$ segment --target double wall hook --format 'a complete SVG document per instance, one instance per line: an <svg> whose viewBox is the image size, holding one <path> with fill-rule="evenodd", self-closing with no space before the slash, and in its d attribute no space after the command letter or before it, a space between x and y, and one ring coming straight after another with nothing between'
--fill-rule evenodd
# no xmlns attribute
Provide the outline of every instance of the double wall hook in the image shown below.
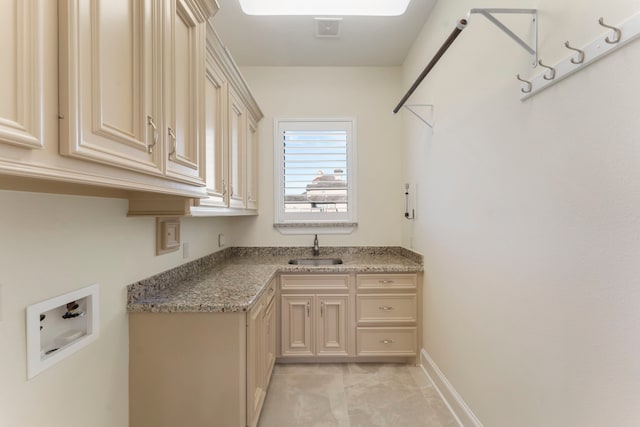
<svg viewBox="0 0 640 427"><path fill-rule="evenodd" d="M524 93L530 93L532 90L532 86L533 86L531 82L527 80L521 78L519 74L517 74L516 77L518 80L523 82L527 84L527 88L521 88L521 92Z"/></svg>
<svg viewBox="0 0 640 427"><path fill-rule="evenodd" d="M614 37L615 38L611 39L607 36L604 41L609 44L614 44L619 42L621 38L621 31L619 28L605 24L603 18L604 17L600 17L598 21L600 25L606 28L610 29L614 31Z"/></svg>
<svg viewBox="0 0 640 427"><path fill-rule="evenodd" d="M580 64L584 61L585 57L585 53L581 50L570 46L569 41L566 41L564 44L566 48L567 48L573 51L578 52L578 57L577 59L573 58L570 59L570 62L574 64Z"/></svg>
<svg viewBox="0 0 640 427"><path fill-rule="evenodd" d="M555 68L543 64L541 60L538 60L538 64L542 67L546 68L551 71L550 72L548 76L546 72L543 76L543 78L546 80L552 80L555 78L556 72Z"/></svg>

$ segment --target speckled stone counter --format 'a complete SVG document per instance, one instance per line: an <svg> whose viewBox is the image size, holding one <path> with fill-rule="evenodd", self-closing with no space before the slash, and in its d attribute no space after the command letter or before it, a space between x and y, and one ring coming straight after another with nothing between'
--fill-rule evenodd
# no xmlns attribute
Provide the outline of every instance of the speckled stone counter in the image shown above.
<svg viewBox="0 0 640 427"><path fill-rule="evenodd" d="M311 249L306 247L295 248L283 247L235 247L218 252L135 283L128 286L128 298L127 311L132 312L231 312L246 311L258 300L266 286L277 274L285 272L318 273L374 273L385 272L408 273L423 271L422 256L405 248L395 247L333 247L321 248L320 257L340 257L344 264L325 266L288 265L289 258L311 257Z"/></svg>

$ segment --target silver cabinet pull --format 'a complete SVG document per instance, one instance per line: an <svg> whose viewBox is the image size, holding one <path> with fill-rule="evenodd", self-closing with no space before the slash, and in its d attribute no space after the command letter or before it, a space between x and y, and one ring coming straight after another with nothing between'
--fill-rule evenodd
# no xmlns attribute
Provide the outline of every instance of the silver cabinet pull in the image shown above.
<svg viewBox="0 0 640 427"><path fill-rule="evenodd" d="M174 131L170 126L168 129L168 135L172 138L173 142L172 144L172 148L168 155L170 159L176 152L176 146L177 144L176 139L176 135Z"/></svg>
<svg viewBox="0 0 640 427"><path fill-rule="evenodd" d="M310 302L307 302L307 317L311 316L310 315Z"/></svg>
<svg viewBox="0 0 640 427"><path fill-rule="evenodd" d="M390 284L395 282L392 280L379 280L379 283L386 284Z"/></svg>
<svg viewBox="0 0 640 427"><path fill-rule="evenodd" d="M227 194L227 185L225 180L223 180L222 183L223 186L222 197L225 198Z"/></svg>
<svg viewBox="0 0 640 427"><path fill-rule="evenodd" d="M231 185L229 185L229 195L231 198L234 194L233 190L233 186Z"/></svg>
<svg viewBox="0 0 640 427"><path fill-rule="evenodd" d="M394 341L389 339L386 339L379 341L384 344L390 344L394 342Z"/></svg>
<svg viewBox="0 0 640 427"><path fill-rule="evenodd" d="M157 143L158 137L158 132L157 127L154 121L152 116L148 115L147 117L148 125L151 126L153 134L153 143L147 146L148 153L151 154L153 153L153 147L155 147Z"/></svg>
<svg viewBox="0 0 640 427"><path fill-rule="evenodd" d="M321 311L321 317L323 316L324 310L324 302L321 302L321 306L320 309L321 307L320 313Z"/></svg>
<svg viewBox="0 0 640 427"><path fill-rule="evenodd" d="M392 310L394 308L391 306L379 306L379 310L388 311L388 310Z"/></svg>

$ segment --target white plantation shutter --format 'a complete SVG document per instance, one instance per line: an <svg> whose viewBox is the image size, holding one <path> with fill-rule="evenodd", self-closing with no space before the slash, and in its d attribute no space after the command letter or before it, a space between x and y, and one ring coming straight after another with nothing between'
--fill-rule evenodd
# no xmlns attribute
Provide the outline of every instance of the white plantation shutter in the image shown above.
<svg viewBox="0 0 640 427"><path fill-rule="evenodd" d="M355 218L355 203L353 178L354 152L354 119L339 119L337 120L276 120L276 177L278 182L276 222L353 222Z"/></svg>

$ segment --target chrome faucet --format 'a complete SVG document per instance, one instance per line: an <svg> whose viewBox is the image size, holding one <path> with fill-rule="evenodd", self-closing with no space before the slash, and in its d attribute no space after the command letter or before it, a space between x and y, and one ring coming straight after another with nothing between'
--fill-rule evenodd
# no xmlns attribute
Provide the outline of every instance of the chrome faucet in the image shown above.
<svg viewBox="0 0 640 427"><path fill-rule="evenodd" d="M320 251L317 234L316 234L314 239L313 246L313 256L319 256L320 252Z"/></svg>

